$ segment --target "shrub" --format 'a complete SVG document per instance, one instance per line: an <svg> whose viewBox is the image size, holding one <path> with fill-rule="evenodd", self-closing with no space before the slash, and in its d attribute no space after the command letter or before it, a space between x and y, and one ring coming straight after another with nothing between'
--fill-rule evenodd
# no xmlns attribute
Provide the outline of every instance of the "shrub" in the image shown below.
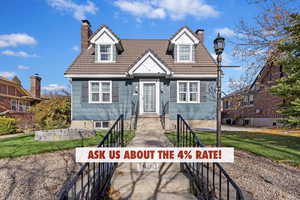
<svg viewBox="0 0 300 200"><path fill-rule="evenodd" d="M54 129L65 128L69 126L70 125L71 105L70 97L68 96L50 96L49 99L41 102L32 107L31 107L30 111L34 113L35 123L36 128L39 129Z"/></svg>
<svg viewBox="0 0 300 200"><path fill-rule="evenodd" d="M16 123L16 119L7 117L0 117L0 135L4 135L11 134L15 133L17 129Z"/></svg>

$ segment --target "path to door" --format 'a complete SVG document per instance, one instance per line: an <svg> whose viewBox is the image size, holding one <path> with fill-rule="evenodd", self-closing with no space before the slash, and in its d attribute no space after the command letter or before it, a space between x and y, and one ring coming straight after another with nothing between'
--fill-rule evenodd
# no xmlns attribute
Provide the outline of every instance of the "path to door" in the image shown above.
<svg viewBox="0 0 300 200"><path fill-rule="evenodd" d="M197 199L190 193L189 182L188 178L180 171L179 164L169 163L157 164L156 168L152 166L151 171L145 168L151 167L147 164L143 169L142 164L132 163L123 163L125 164L120 164L116 171L112 180L111 198L115 200L123 200L127 199L134 200L188 200ZM136 135L128 146L131 147L158 147L173 146L166 137L161 129L149 130L145 131L137 131Z"/></svg>

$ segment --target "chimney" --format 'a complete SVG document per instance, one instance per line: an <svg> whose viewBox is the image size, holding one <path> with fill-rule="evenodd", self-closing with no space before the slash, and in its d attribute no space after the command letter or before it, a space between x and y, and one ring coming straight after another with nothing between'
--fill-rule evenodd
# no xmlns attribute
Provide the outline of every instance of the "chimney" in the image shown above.
<svg viewBox="0 0 300 200"><path fill-rule="evenodd" d="M200 41L200 42L204 43L204 29L197 29L195 33L197 34L198 38Z"/></svg>
<svg viewBox="0 0 300 200"><path fill-rule="evenodd" d="M40 98L41 96L41 76L40 78L39 74L35 74L31 76L30 77L31 89L31 93L34 98Z"/></svg>
<svg viewBox="0 0 300 200"><path fill-rule="evenodd" d="M82 20L81 29L81 51L83 51L83 50L88 48L89 46L89 37L91 36L92 32L90 28L91 26L89 21L87 20Z"/></svg>

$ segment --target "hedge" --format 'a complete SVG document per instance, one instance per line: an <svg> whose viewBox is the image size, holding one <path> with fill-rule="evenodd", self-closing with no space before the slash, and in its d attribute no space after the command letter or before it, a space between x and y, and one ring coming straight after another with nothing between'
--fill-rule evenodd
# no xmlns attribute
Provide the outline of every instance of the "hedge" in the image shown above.
<svg viewBox="0 0 300 200"><path fill-rule="evenodd" d="M0 135L4 135L11 134L15 133L17 128L16 123L16 119L7 117L0 117Z"/></svg>

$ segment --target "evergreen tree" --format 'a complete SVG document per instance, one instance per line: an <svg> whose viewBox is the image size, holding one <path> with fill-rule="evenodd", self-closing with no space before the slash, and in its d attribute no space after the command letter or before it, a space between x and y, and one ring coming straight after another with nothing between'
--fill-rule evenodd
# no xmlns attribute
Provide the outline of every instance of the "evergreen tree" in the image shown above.
<svg viewBox="0 0 300 200"><path fill-rule="evenodd" d="M277 62L283 67L283 70L287 76L282 78L278 82L278 84L272 87L271 91L273 95L281 97L285 99L284 103L280 106L279 113L283 114L287 119L282 121L284 124L292 126L300 126L300 14L294 14L290 16L291 18L290 25L285 28L288 33L289 33L289 37L285 39L279 47L279 49L281 56Z"/></svg>

